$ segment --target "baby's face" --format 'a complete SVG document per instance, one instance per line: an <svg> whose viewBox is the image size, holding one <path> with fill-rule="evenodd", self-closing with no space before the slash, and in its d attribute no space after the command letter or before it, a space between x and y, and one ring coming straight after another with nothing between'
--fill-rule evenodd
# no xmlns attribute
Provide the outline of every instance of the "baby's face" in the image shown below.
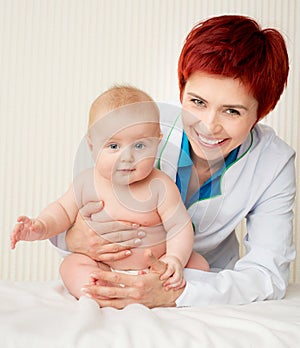
<svg viewBox="0 0 300 348"><path fill-rule="evenodd" d="M161 135L160 133L159 120L154 108L150 105L136 105L131 104L117 110L111 112L97 121L90 133L90 137L92 145L92 153L96 163L96 168L99 175L117 185L127 185L145 179L152 171Z"/></svg>

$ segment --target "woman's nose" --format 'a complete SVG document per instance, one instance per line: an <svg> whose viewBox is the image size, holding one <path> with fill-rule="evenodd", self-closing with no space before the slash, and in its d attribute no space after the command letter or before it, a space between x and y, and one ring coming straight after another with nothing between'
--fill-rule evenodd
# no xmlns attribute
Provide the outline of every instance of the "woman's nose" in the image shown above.
<svg viewBox="0 0 300 348"><path fill-rule="evenodd" d="M205 114L201 121L203 130L202 131L207 133L209 135L218 133L222 128L222 127L218 113L219 112L214 111L210 111Z"/></svg>

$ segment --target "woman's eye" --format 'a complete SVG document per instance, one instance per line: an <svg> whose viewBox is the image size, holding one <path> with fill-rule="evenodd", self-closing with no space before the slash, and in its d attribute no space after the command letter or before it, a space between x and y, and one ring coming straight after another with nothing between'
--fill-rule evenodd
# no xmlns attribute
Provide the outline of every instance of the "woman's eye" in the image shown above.
<svg viewBox="0 0 300 348"><path fill-rule="evenodd" d="M135 146L136 149L140 150L145 148L145 144L141 143L136 143Z"/></svg>
<svg viewBox="0 0 300 348"><path fill-rule="evenodd" d="M200 99L194 98L190 100L196 105L204 106L206 104Z"/></svg>
<svg viewBox="0 0 300 348"><path fill-rule="evenodd" d="M226 112L227 114L235 116L236 114L236 116L240 116L241 115L239 111L235 109L227 109Z"/></svg>

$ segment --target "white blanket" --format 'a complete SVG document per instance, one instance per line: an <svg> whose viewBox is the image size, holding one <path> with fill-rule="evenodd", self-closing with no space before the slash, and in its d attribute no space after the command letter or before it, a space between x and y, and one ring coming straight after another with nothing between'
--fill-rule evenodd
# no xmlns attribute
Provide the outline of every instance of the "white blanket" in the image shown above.
<svg viewBox="0 0 300 348"><path fill-rule="evenodd" d="M0 348L88 348L92 347L127 348L165 348L172 347L177 348L202 347L239 348L250 347L255 348L300 347L300 284L290 286L286 298L280 301L265 301L242 306L213 306L198 308L156 308L151 310L141 305L131 305L122 310L118 310L111 308L99 308L95 302L85 297L77 301L69 295L60 282L42 283L15 283L1 281L0 286Z"/></svg>

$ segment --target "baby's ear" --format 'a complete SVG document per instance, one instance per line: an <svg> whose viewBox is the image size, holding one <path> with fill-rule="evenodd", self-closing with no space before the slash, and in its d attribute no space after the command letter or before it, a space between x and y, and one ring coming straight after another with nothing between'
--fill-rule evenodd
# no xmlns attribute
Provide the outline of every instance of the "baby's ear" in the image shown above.
<svg viewBox="0 0 300 348"><path fill-rule="evenodd" d="M89 134L86 134L86 138L90 151L93 151L93 144L91 138Z"/></svg>

